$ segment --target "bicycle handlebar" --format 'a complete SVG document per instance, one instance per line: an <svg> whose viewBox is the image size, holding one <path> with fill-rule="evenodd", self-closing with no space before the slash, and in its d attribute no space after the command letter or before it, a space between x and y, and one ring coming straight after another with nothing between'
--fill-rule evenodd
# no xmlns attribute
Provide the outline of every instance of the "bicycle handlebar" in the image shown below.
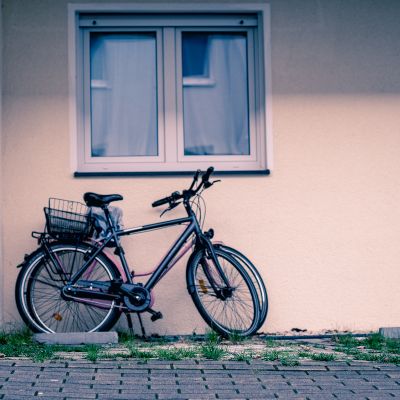
<svg viewBox="0 0 400 400"><path fill-rule="evenodd" d="M214 170L212 166L207 169L207 171L203 173L200 184L198 185L196 189L193 189L197 181L199 176L203 172L198 169L194 175L192 183L189 189L185 190L181 193L177 191L172 193L171 195L161 199L157 200L152 203L152 207L157 207L166 204L170 204L170 205L183 198L188 199L198 193L202 187L206 188L210 187L212 183L209 182L209 179Z"/></svg>
<svg viewBox="0 0 400 400"><path fill-rule="evenodd" d="M182 198L183 196L179 192L175 192L171 194L171 195L153 202L152 205L152 207L157 207L161 205L166 204L172 203Z"/></svg>

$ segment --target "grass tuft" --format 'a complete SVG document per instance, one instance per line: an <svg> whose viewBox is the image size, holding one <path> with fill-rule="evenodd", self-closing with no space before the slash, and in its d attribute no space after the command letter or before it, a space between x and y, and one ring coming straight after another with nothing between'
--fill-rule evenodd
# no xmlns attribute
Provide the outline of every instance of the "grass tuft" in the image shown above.
<svg viewBox="0 0 400 400"><path fill-rule="evenodd" d="M85 346L86 354L86 359L93 362L94 363L96 363L100 357L101 357L103 352L102 351L101 347L98 345L90 344L92 345L87 345Z"/></svg>
<svg viewBox="0 0 400 400"><path fill-rule="evenodd" d="M176 348L169 348L167 349L160 349L156 351L155 350L155 354L158 359L175 361L190 358L195 358L196 356L196 351L192 349Z"/></svg>
<svg viewBox="0 0 400 400"><path fill-rule="evenodd" d="M235 332L231 334L230 334L228 338L229 341L234 344L246 342L244 341L248 340L248 338Z"/></svg>
<svg viewBox="0 0 400 400"><path fill-rule="evenodd" d="M17 332L0 332L0 353L7 357L27 357L36 362L41 362L45 360L53 358L56 346L46 346L32 341L32 334L29 330L25 329Z"/></svg>
<svg viewBox="0 0 400 400"><path fill-rule="evenodd" d="M279 360L283 366L296 366L300 365L300 363L298 357L294 354L288 354L284 356L281 356Z"/></svg>
<svg viewBox="0 0 400 400"><path fill-rule="evenodd" d="M287 366L296 366L300 364L299 361L299 356L296 354L291 353L287 351L267 350L262 353L261 358L266 361L278 361L282 363L282 365Z"/></svg>
<svg viewBox="0 0 400 400"><path fill-rule="evenodd" d="M226 351L220 346L216 345L212 343L207 343L209 344L203 344L200 348L200 352L202 356L208 359L214 360L218 360L222 358L226 353Z"/></svg>
<svg viewBox="0 0 400 400"><path fill-rule="evenodd" d="M142 350L137 347L133 345L129 346L128 347L130 357L135 358L144 359L148 360L146 359L156 358L156 354L154 352L146 350Z"/></svg>
<svg viewBox="0 0 400 400"><path fill-rule="evenodd" d="M262 353L261 358L266 361L278 361L280 357L281 352L275 350L269 351L271 350L267 350Z"/></svg>
<svg viewBox="0 0 400 400"><path fill-rule="evenodd" d="M254 358L254 354L252 351L248 350L249 351L238 352L240 353L235 353L232 358L233 361L244 361L244 362L252 360Z"/></svg>
<svg viewBox="0 0 400 400"><path fill-rule="evenodd" d="M320 352L322 353L311 353L310 358L315 361L333 361L337 358L335 354L331 353L326 353Z"/></svg>
<svg viewBox="0 0 400 400"><path fill-rule="evenodd" d="M274 340L269 339L265 341L265 346L271 348L277 347L281 346L281 343L279 341L275 340Z"/></svg>
<svg viewBox="0 0 400 400"><path fill-rule="evenodd" d="M221 339L221 337L218 333L213 330L210 330L205 333L205 342L209 344L216 344L220 343Z"/></svg>

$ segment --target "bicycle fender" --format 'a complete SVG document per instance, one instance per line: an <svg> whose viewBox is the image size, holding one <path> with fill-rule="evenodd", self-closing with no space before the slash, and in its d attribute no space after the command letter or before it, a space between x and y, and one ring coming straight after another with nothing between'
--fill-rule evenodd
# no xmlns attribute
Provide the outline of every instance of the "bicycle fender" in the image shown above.
<svg viewBox="0 0 400 400"><path fill-rule="evenodd" d="M192 252L187 262L186 269L186 275L187 289L189 294L191 295L195 289L194 290L194 286L189 284L189 278L188 280L189 274L189 269L193 259L199 252L204 252L204 249L199 249L199 250Z"/></svg>
<svg viewBox="0 0 400 400"><path fill-rule="evenodd" d="M24 260L15 267L17 268L21 268L25 265L31 261L31 259L35 257L37 253L39 253L41 250L40 246L39 248L34 251L33 252L29 254L25 254L24 256Z"/></svg>

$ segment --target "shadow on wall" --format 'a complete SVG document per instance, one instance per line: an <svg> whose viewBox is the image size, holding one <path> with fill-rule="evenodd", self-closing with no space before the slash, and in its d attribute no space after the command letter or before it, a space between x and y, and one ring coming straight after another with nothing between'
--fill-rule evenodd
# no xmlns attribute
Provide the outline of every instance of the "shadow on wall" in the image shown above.
<svg viewBox="0 0 400 400"><path fill-rule="evenodd" d="M275 94L320 94L343 93L353 94L400 93L400 76L398 72L400 64L400 0L354 0L350 1L336 0L325 1L321 0L273 0L271 6L272 42L272 89Z"/></svg>

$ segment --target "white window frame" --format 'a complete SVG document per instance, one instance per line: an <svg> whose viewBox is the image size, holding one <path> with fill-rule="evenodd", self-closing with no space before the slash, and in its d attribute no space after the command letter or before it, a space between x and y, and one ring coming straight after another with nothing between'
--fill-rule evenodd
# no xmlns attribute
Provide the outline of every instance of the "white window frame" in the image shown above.
<svg viewBox="0 0 400 400"><path fill-rule="evenodd" d="M140 3L118 4L91 3L87 4L68 4L69 54L69 72L71 144L72 169L76 176L110 174L184 173L212 165L220 172L268 173L272 166L271 102L270 89L271 76L270 65L270 4L252 3L165 3ZM81 47L88 44L85 31L79 27L79 20L83 25L81 14L99 13L96 30L101 29L101 24L108 26L107 13L118 13L122 15L120 28L113 26L112 31L122 30L126 33L126 19L132 19L132 13L138 14L130 31L158 31L155 27L149 26L148 14L157 13L149 17L165 25L171 24L171 28L165 27L162 36L163 43L157 40L157 52L163 52L163 58L170 68L177 70L178 81L171 82L165 78L158 89L158 138L160 151L158 157L150 157L144 161L143 157L134 158L114 157L93 157L89 154L90 144L84 130L90 128L84 108L90 88L86 87L86 92L82 91L85 78ZM179 16L186 20L189 14L193 16L193 24L184 30L208 30L197 26L197 15L208 15L210 23L224 31L230 29L221 27L221 13L229 26L233 25L229 19L236 19L242 14L254 14L257 19L257 28L254 38L248 38L248 49L254 56L255 64L249 65L250 79L255 79L254 92L249 94L250 147L257 150L249 156L183 156L183 118L178 118L182 93L182 84L207 84L203 78L183 83L179 73L181 66L175 51L179 35L175 35L175 29L179 31ZM246 26L241 26L242 30L252 33ZM163 74L157 65L157 74ZM88 19L88 26L93 22ZM208 85L213 83L208 79Z"/></svg>

